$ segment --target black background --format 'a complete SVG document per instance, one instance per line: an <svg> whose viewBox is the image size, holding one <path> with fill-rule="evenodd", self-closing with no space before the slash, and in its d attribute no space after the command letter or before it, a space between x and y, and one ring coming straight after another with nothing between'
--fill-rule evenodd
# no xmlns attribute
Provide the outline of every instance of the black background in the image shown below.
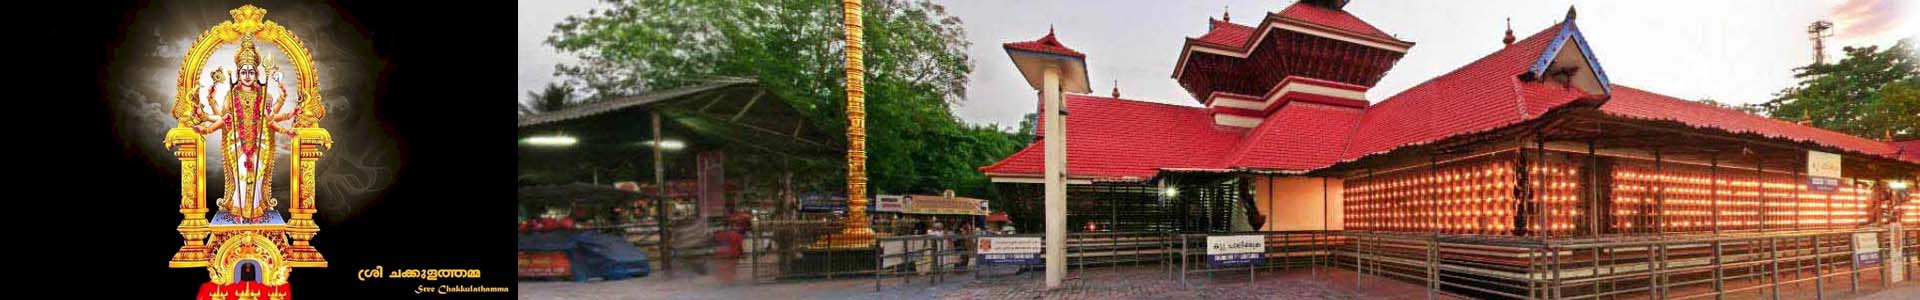
<svg viewBox="0 0 1920 300"><path fill-rule="evenodd" d="M323 227L313 242L331 264L326 268L294 268L289 278L293 294L303 299L513 299L513 293L413 294L416 286L460 285L517 288L514 283L512 151L508 98L516 97L513 2L358 1L334 4L345 18L370 36L375 54L386 66L378 81L375 113L396 142L405 166L382 196L355 218L331 225L325 214L316 215ZM183 242L175 227L178 223L179 171L154 167L147 156L122 146L101 81L108 80L105 69L126 33L141 30L125 26L146 3L61 3L48 7L13 7L9 15L8 72L7 140L7 200L8 248L10 288L22 296L46 292L61 298L132 296L144 299L189 299L208 276L204 268L166 268L168 259ZM378 265L387 269L481 269L482 279L444 279L437 281L386 279L360 281L356 271ZM242 2L220 1L209 5L238 7Z"/></svg>

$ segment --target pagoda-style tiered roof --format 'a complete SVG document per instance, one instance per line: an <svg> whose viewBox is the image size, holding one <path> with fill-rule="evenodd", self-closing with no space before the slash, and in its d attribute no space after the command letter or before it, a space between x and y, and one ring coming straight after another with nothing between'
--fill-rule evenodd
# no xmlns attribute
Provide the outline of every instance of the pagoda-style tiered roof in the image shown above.
<svg viewBox="0 0 1920 300"><path fill-rule="evenodd" d="M1186 40L1172 76L1201 103L1210 105L1218 94L1260 95L1269 93L1281 80L1291 77L1311 78L1364 87L1373 86L1413 44L1396 38L1345 11L1305 2L1293 4L1278 12L1268 14L1254 25L1234 24L1229 19L1209 20L1209 32Z"/></svg>

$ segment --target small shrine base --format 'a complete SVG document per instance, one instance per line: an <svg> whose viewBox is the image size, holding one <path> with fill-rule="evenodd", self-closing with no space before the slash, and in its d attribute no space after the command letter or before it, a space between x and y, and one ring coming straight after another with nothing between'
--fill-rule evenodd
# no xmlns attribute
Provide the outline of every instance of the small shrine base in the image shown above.
<svg viewBox="0 0 1920 300"><path fill-rule="evenodd" d="M222 285L211 282L203 283L195 299L202 300L230 300L247 299L280 300L290 299L289 286L285 284L274 286L270 286L251 281L245 281Z"/></svg>

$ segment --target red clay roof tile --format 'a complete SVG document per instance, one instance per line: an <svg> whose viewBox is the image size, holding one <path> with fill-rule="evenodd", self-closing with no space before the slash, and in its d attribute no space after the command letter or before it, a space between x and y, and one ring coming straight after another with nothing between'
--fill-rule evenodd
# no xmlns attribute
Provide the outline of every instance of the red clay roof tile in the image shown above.
<svg viewBox="0 0 1920 300"><path fill-rule="evenodd" d="M1012 50L1018 50L1038 52L1054 54L1080 58L1085 58L1085 54L1069 48L1060 43L1050 29L1048 34L1040 38L1033 41L1017 42L1012 42L1003 44L1004 48Z"/></svg>

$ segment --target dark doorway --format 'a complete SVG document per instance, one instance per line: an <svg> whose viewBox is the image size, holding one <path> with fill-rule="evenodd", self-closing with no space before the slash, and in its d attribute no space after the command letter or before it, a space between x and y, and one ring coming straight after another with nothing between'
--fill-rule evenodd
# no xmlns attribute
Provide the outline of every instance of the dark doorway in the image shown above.
<svg viewBox="0 0 1920 300"><path fill-rule="evenodd" d="M259 281L259 273L254 262L248 261L240 262L237 268L235 282Z"/></svg>

